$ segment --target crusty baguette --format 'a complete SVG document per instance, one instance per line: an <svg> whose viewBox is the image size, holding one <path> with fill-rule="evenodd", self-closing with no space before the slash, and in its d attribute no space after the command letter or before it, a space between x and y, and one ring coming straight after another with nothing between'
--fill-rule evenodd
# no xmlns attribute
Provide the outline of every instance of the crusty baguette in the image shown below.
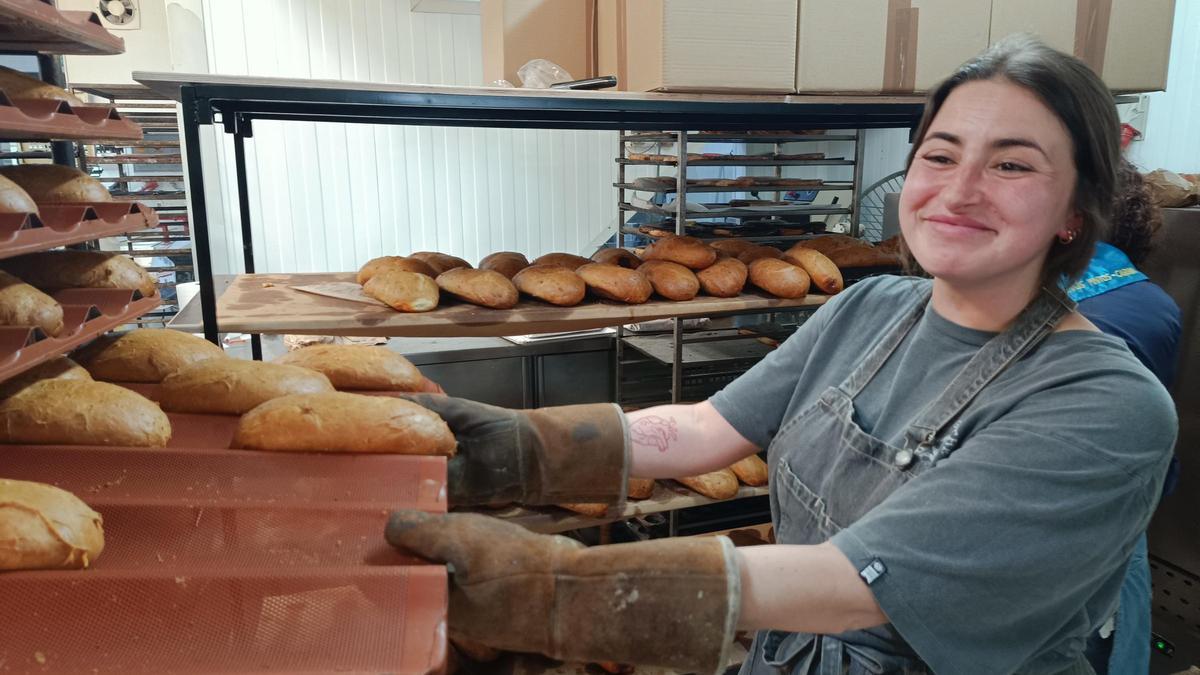
<svg viewBox="0 0 1200 675"><path fill-rule="evenodd" d="M670 236L655 240L649 245L642 256L643 260L665 260L678 263L694 270L701 270L713 264L717 258L717 250L696 238L688 236Z"/></svg>
<svg viewBox="0 0 1200 675"><path fill-rule="evenodd" d="M81 380L49 379L34 383L0 402L0 442L48 445L68 444L76 445L164 447L171 438L171 427L168 419L157 404L130 390L114 384Z"/></svg>
<svg viewBox="0 0 1200 675"><path fill-rule="evenodd" d="M241 417L233 446L248 449L301 452L386 453L416 455L454 455L457 441L445 422L435 412L401 398L333 392L329 393L291 395L274 399L260 405Z"/></svg>
<svg viewBox="0 0 1200 675"><path fill-rule="evenodd" d="M73 106L83 105L81 100L64 89L34 77L29 76L8 67L0 67L0 87L9 99L17 100L26 99L45 99L65 102Z"/></svg>
<svg viewBox="0 0 1200 675"><path fill-rule="evenodd" d="M365 285L374 275L383 270L388 269L424 274L432 278L437 275L433 267L423 261L413 258L407 258L399 256L381 256L373 259L364 264L357 273L356 282L361 285Z"/></svg>
<svg viewBox="0 0 1200 675"><path fill-rule="evenodd" d="M25 190L8 178L0 175L0 213L35 214L39 212L36 203Z"/></svg>
<svg viewBox="0 0 1200 675"><path fill-rule="evenodd" d="M106 202L113 201L109 191L95 178L73 167L55 164L25 164L13 166L0 167L0 174L17 184L38 204L84 203Z"/></svg>
<svg viewBox="0 0 1200 675"><path fill-rule="evenodd" d="M203 361L183 367L163 380L159 398L162 409L173 412L234 415L242 414L271 399L294 394L323 393L335 391L329 379L321 373L297 366L239 359L228 358Z"/></svg>
<svg viewBox="0 0 1200 675"><path fill-rule="evenodd" d="M641 304L648 300L653 290L652 286L648 279L639 271L601 263L590 263L577 268L576 273L584 280L589 290L601 298L629 304Z"/></svg>
<svg viewBox="0 0 1200 675"><path fill-rule="evenodd" d="M804 297L808 292L810 281L808 276L804 269L787 261L769 258L762 258L751 263L749 267L749 276L751 283L765 291L781 298L792 299Z"/></svg>
<svg viewBox="0 0 1200 675"><path fill-rule="evenodd" d="M700 282L694 272L685 266L665 260L651 260L645 262L637 268L638 272L644 275L651 284L655 293L668 300L677 301L684 301L693 299L698 293L700 289Z"/></svg>
<svg viewBox="0 0 1200 675"><path fill-rule="evenodd" d="M92 377L87 370L67 357L57 357L27 370L0 383L0 398L6 398L39 381L54 379L84 381L91 381Z"/></svg>
<svg viewBox="0 0 1200 675"><path fill-rule="evenodd" d="M575 306L585 298L587 286L583 279L574 271L558 265L535 265L523 269L514 276L513 282L520 292L558 306Z"/></svg>
<svg viewBox="0 0 1200 675"><path fill-rule="evenodd" d="M494 309L509 309L516 305L519 298L518 290L508 278L496 271L482 269L454 268L437 276L436 282L440 289L460 299L473 304Z"/></svg>
<svg viewBox="0 0 1200 675"><path fill-rule="evenodd" d="M831 295L839 292L844 288L842 276L838 268L831 259L824 254L816 250L798 246L793 246L784 255L784 260L799 266L805 270L812 282L823 292Z"/></svg>
<svg viewBox="0 0 1200 675"><path fill-rule="evenodd" d="M652 479L632 478L628 478L628 499L646 499L652 496L656 482Z"/></svg>
<svg viewBox="0 0 1200 675"><path fill-rule="evenodd" d="M111 288L137 290L146 298L157 294L156 280L143 268L126 255L110 252L95 251L51 250L0 260L1 269L44 291L49 292L70 288Z"/></svg>
<svg viewBox="0 0 1200 675"><path fill-rule="evenodd" d="M573 254L560 252L546 253L532 261L532 265L555 265L575 270L582 266L593 262L591 259L581 256Z"/></svg>
<svg viewBox="0 0 1200 675"><path fill-rule="evenodd" d="M736 258L723 257L707 268L698 272L697 277L705 293L715 297L736 297L743 290L748 274L747 266Z"/></svg>
<svg viewBox="0 0 1200 675"><path fill-rule="evenodd" d="M64 490L46 484L16 480L0 479L0 571L30 569L85 569L103 552L104 540L102 517L76 496Z"/></svg>
<svg viewBox="0 0 1200 675"><path fill-rule="evenodd" d="M741 253L756 246L754 243L739 239L725 239L712 242L709 245L713 248L732 257L739 257Z"/></svg>
<svg viewBox="0 0 1200 675"><path fill-rule="evenodd" d="M783 252L776 248L770 246L760 245L751 247L745 250L737 256L740 261L748 265L755 260L762 258L783 258Z"/></svg>
<svg viewBox="0 0 1200 675"><path fill-rule="evenodd" d="M221 347L191 334L169 329L135 329L124 333L112 333L102 336L74 354L77 361L97 380L115 382L159 383L166 377L187 365L211 359L227 357Z"/></svg>
<svg viewBox="0 0 1200 675"><path fill-rule="evenodd" d="M732 470L726 469L691 477L677 478L678 482L706 497L718 500L730 499L738 494L738 479Z"/></svg>
<svg viewBox="0 0 1200 675"><path fill-rule="evenodd" d="M423 251L413 253L408 257L414 259L420 260L430 265L434 270L435 276L451 269L472 267L467 261L461 258L447 254L436 252Z"/></svg>
<svg viewBox="0 0 1200 675"><path fill-rule="evenodd" d="M518 272L531 264L523 253L505 251L492 253L480 260L478 269L491 270L499 273L511 280Z"/></svg>
<svg viewBox="0 0 1200 675"><path fill-rule="evenodd" d="M579 514L592 518L603 518L609 513L610 505L599 503L562 503L557 506Z"/></svg>
<svg viewBox="0 0 1200 675"><path fill-rule="evenodd" d="M31 285L6 272L0 271L0 326L32 326L40 329L49 336L54 337L59 335L64 325L62 306L50 296Z"/></svg>
<svg viewBox="0 0 1200 675"><path fill-rule="evenodd" d="M750 455L735 463L730 468L741 482L749 486L763 486L768 484L768 465L757 455Z"/></svg>
<svg viewBox="0 0 1200 675"><path fill-rule="evenodd" d="M377 271L363 286L363 292L367 295L379 300L395 310L406 312L423 312L435 309L438 305L440 297L439 288L433 278L424 274L389 268L385 268Z"/></svg>
<svg viewBox="0 0 1200 675"><path fill-rule="evenodd" d="M404 356L383 346L361 345L315 344L289 352L272 361L276 363L302 367L324 374L336 389L405 391L412 392L421 390L425 380L420 371Z"/></svg>
<svg viewBox="0 0 1200 675"><path fill-rule="evenodd" d="M633 269L638 269L643 262L642 259L632 252L627 249L621 248L603 248L593 254L591 259L596 262L616 265Z"/></svg>

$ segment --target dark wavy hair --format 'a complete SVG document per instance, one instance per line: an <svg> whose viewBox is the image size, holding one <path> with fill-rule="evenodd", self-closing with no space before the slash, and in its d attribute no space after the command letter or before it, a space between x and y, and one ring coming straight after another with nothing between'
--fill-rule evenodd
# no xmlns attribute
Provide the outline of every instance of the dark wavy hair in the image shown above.
<svg viewBox="0 0 1200 675"><path fill-rule="evenodd" d="M1153 203L1149 189L1142 174L1128 160L1122 160L1117 172L1118 192L1113 206L1112 227L1105 241L1123 251L1135 265L1140 265L1152 249L1152 239L1163 223L1160 208Z"/></svg>
<svg viewBox="0 0 1200 675"><path fill-rule="evenodd" d="M1061 121L1071 137L1077 177L1073 195L1074 208L1082 217L1082 224L1074 240L1069 245L1054 240L1042 270L1042 284L1051 284L1063 278L1073 282L1083 272L1092 256L1096 242L1107 238L1116 190L1116 172L1120 160L1119 121L1111 94L1099 77L1080 60L1051 48L1031 36L1018 34L1007 37L964 64L928 94L925 107L906 166L910 167L931 123L953 90L966 82L1004 79L1033 93ZM920 270L914 262L901 237L901 253L909 269Z"/></svg>

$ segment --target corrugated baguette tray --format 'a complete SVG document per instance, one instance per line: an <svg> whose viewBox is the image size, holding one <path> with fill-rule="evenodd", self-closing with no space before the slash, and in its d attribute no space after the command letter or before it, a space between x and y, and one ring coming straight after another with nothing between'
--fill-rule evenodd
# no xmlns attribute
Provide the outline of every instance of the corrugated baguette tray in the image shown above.
<svg viewBox="0 0 1200 675"><path fill-rule="evenodd" d="M142 297L139 291L118 289L67 289L51 294L63 306L64 326L58 337L47 337L40 329L26 326L0 326L0 380L7 379L42 362L71 350L110 330L127 323L158 306L161 301L160 296Z"/></svg>
<svg viewBox="0 0 1200 675"><path fill-rule="evenodd" d="M65 446L4 446L3 476L54 484L78 495L103 515L107 547L89 570L0 573L0 672L159 673L441 673L445 656L446 568L417 561L390 548L382 537L388 512L399 507L445 512L445 459L438 457L280 453L227 450L237 417L171 414L174 442L166 449Z"/></svg>
<svg viewBox="0 0 1200 675"><path fill-rule="evenodd" d="M92 203L39 205L39 214L0 213L0 258L5 258L158 226L159 220L156 211L142 203L114 201Z"/></svg>
<svg viewBox="0 0 1200 675"><path fill-rule="evenodd" d="M104 28L98 15L92 11L59 11L52 0L0 0L0 49L7 51L33 51L57 54L79 54L112 55L124 52L124 41Z"/></svg>
<svg viewBox="0 0 1200 675"><path fill-rule="evenodd" d="M113 105L72 105L66 102L47 99L12 99L0 89L0 129L6 139L76 139L141 140L143 136L142 128L137 124L123 117Z"/></svg>

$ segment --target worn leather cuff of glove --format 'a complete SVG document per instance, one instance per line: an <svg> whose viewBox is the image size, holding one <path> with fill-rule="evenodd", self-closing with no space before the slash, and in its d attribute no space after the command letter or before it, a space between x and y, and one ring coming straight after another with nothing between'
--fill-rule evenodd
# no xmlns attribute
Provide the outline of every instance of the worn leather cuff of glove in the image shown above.
<svg viewBox="0 0 1200 675"><path fill-rule="evenodd" d="M720 673L726 666L740 607L740 577L732 543L726 537L686 539L600 547L580 551L568 559L556 576L553 618L550 623L548 656L571 661L607 661L668 668L704 674Z"/></svg>
<svg viewBox="0 0 1200 675"><path fill-rule="evenodd" d="M552 407L522 412L527 421L523 428L527 435L522 438L520 455L530 464L521 468L527 475L526 492L520 501L531 505L554 504L565 502L619 504L625 502L631 459L631 444L627 418L617 404L603 403Z"/></svg>

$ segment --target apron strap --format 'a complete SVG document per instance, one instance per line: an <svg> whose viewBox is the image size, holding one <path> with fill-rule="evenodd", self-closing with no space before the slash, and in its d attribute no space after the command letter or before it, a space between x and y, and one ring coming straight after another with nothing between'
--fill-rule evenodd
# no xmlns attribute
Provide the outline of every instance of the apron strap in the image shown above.
<svg viewBox="0 0 1200 675"><path fill-rule="evenodd" d="M919 299L909 313L895 322L880 342L876 344L859 365L838 387L851 399L856 398L866 385L871 381L911 330L923 316L931 294L931 287L928 286L920 292Z"/></svg>
<svg viewBox="0 0 1200 675"><path fill-rule="evenodd" d="M1022 312L1012 326L986 343L959 372L938 398L929 403L915 419L906 433L906 449L916 452L920 447L931 448L938 433L953 421L980 392L1010 365L1032 350L1052 333L1062 318L1074 310L1075 304L1058 287L1043 287L1038 296Z"/></svg>

